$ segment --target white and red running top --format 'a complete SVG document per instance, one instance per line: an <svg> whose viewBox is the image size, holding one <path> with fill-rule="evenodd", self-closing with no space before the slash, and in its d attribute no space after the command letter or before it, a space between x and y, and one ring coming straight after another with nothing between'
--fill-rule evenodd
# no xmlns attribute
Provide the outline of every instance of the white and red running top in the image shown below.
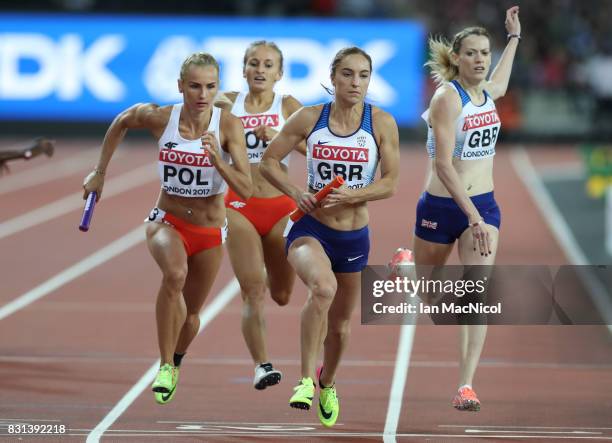
<svg viewBox="0 0 612 443"><path fill-rule="evenodd" d="M167 194L188 197L205 197L223 193L227 186L223 178L212 164L207 151L202 148L201 139L189 140L182 137L179 132L179 119L183 104L174 104L168 123L162 135L158 140L159 152L158 170L162 188ZM222 159L229 163L231 156L221 148L220 135L220 125L221 109L213 106L210 122L207 131L214 132Z"/></svg>

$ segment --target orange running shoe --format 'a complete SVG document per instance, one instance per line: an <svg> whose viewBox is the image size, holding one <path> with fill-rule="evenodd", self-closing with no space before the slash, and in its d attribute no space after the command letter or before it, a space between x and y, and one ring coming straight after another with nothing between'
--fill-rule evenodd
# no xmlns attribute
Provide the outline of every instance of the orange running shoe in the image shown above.
<svg viewBox="0 0 612 443"><path fill-rule="evenodd" d="M389 270L391 274L390 277L393 278L397 276L407 276L408 272L414 264L413 252L409 249L403 248L398 248L395 252L391 260L387 265Z"/></svg>
<svg viewBox="0 0 612 443"><path fill-rule="evenodd" d="M458 390L457 395L453 398L452 403L453 407L459 410L474 411L480 411L480 402L477 397L475 391L469 387L465 386Z"/></svg>

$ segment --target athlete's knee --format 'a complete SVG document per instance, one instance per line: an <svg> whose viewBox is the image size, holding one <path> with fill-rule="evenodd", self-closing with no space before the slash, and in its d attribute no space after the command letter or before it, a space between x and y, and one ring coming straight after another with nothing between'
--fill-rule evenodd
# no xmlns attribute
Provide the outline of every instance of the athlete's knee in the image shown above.
<svg viewBox="0 0 612 443"><path fill-rule="evenodd" d="M241 284L241 295L244 303L251 305L263 304L265 301L266 285L264 281L252 281Z"/></svg>
<svg viewBox="0 0 612 443"><path fill-rule="evenodd" d="M287 305L290 299L291 294L291 290L289 289L283 288L281 289L271 289L271 296L274 301L280 306L284 306Z"/></svg>
<svg viewBox="0 0 612 443"><path fill-rule="evenodd" d="M327 310L331 304L335 295L337 288L337 283L332 279L321 279L316 281L309 287L310 291L310 296L313 301L315 305L323 309Z"/></svg>
<svg viewBox="0 0 612 443"><path fill-rule="evenodd" d="M162 283L165 288L170 294L175 295L180 295L184 287L187 275L187 267L174 267L163 271L163 276Z"/></svg>
<svg viewBox="0 0 612 443"><path fill-rule="evenodd" d="M185 323L191 330L195 330L197 331L199 329L200 323L199 313L187 313L186 320L185 318Z"/></svg>

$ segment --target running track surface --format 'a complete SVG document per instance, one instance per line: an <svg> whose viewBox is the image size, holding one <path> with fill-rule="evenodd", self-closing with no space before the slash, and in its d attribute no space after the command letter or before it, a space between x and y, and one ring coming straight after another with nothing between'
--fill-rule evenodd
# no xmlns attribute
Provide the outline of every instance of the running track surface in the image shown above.
<svg viewBox="0 0 612 443"><path fill-rule="evenodd" d="M456 327L418 324L408 361L409 367L401 404L389 402L400 333L400 326L362 326L355 312L350 344L336 380L342 413L334 429L320 427L314 409L308 412L291 409L287 403L299 374L299 313L307 293L298 281L290 304L282 309L269 302L267 314L269 356L285 375L281 384L258 393L251 386L253 368L240 332L240 296L233 296L195 340L183 364L178 391L171 405L157 406L148 384L105 427L100 442L199 441L382 441L385 425L391 431L384 441L499 441L612 440L612 342L604 326L553 326L491 327L474 385L484 406L479 413L457 412L449 405L458 379ZM14 163L11 174L0 178L0 265L1 273L0 310L26 293L38 299L0 318L0 441L84 441L108 415L158 359L153 307L161 274L147 252L142 232L131 233L114 251L105 247L139 227L154 203L158 190L154 145L141 142L126 143L118 152L107 175L105 193L96 210L89 234L77 230L82 205L80 184L97 157L94 141L59 140L55 157ZM510 149L501 149L496 160L496 196L502 209L503 222L498 264L565 264L571 261L560 248L512 163ZM372 243L371 264L386 264L396 247L411 245L415 205L424 182L425 158L421 149L402 149L400 186L394 198L370 204ZM8 423L65 424L70 430L62 436L8 436ZM535 168L579 161L573 150L531 149L528 153ZM206 307L234 278L226 257ZM293 157L291 172L297 183L304 181L304 159ZM399 406L397 421L388 419Z"/></svg>

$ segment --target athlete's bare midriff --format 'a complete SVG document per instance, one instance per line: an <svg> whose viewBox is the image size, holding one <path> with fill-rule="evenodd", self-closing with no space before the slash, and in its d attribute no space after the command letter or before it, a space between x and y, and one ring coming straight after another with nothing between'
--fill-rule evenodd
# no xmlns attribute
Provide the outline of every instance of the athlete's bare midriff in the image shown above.
<svg viewBox="0 0 612 443"><path fill-rule="evenodd" d="M226 213L223 194L218 194L208 197L202 197L192 198L179 196L175 196L168 194L162 190L158 198L156 206L161 209L185 221L195 225L210 227L220 227L224 225L225 221Z"/></svg>
<svg viewBox="0 0 612 443"><path fill-rule="evenodd" d="M467 161L453 158L452 163L462 182L465 190L469 197L490 192L494 190L493 179L493 157L485 159ZM452 197L438 176L435 169L435 160L432 159L427 180L426 191L432 195L444 197Z"/></svg>
<svg viewBox="0 0 612 443"><path fill-rule="evenodd" d="M369 215L367 207L367 201L353 205L342 205L337 207L327 208L317 208L309 214L322 223L333 229L343 231L350 231L362 228L368 224L369 220Z"/></svg>

